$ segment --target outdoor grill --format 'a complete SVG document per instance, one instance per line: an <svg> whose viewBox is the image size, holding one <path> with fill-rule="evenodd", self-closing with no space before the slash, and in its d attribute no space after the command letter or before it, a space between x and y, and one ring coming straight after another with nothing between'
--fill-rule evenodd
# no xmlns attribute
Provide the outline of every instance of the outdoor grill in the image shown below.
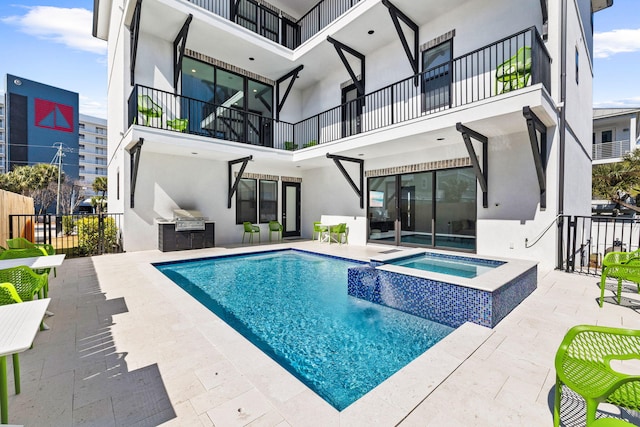
<svg viewBox="0 0 640 427"><path fill-rule="evenodd" d="M174 215L175 229L176 232L187 231L204 231L206 218L202 216L200 212L196 210L190 210L178 209L173 211Z"/></svg>

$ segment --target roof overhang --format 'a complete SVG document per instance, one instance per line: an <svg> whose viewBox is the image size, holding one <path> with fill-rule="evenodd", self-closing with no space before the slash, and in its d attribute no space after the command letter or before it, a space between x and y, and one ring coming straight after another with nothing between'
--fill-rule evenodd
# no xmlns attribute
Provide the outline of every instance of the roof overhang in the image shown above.
<svg viewBox="0 0 640 427"><path fill-rule="evenodd" d="M613 0L591 0L591 4L592 10L594 13L602 10L612 6L613 4Z"/></svg>
<svg viewBox="0 0 640 427"><path fill-rule="evenodd" d="M93 11L93 19L92 36L107 41L108 39L110 19L112 4L112 0L94 0Z"/></svg>

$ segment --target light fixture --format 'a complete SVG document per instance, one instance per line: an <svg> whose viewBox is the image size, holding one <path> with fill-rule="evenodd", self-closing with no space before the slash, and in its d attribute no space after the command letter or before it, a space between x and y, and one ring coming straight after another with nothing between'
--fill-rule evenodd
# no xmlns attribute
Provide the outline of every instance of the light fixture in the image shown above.
<svg viewBox="0 0 640 427"><path fill-rule="evenodd" d="M254 57L249 57L250 62L251 61L254 61Z"/></svg>
<svg viewBox="0 0 640 427"><path fill-rule="evenodd" d="M257 91L257 89L253 89L253 92L256 93Z"/></svg>
<svg viewBox="0 0 640 427"><path fill-rule="evenodd" d="M369 30L368 33L370 35L374 34L375 31L373 30Z"/></svg>
<svg viewBox="0 0 640 427"><path fill-rule="evenodd" d="M358 155L359 157L363 157L364 155L364 153L359 153Z"/></svg>
<svg viewBox="0 0 640 427"><path fill-rule="evenodd" d="M438 140L436 141L442 141L446 139L444 137L440 137L436 139Z"/></svg>
<svg viewBox="0 0 640 427"><path fill-rule="evenodd" d="M192 69L191 71L192 73L196 73L196 69Z"/></svg>
<svg viewBox="0 0 640 427"><path fill-rule="evenodd" d="M196 155L199 153L195 152L191 152L192 155Z"/></svg>

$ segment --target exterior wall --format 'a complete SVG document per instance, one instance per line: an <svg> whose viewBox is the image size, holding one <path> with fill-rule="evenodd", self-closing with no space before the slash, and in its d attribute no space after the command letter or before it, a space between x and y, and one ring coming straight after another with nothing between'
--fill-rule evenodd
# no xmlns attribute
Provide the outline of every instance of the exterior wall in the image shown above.
<svg viewBox="0 0 640 427"><path fill-rule="evenodd" d="M75 180L78 176L78 94L65 90L19 77L7 74L7 123L6 127L8 139L7 151L8 165L11 170L13 166L28 165L39 163L50 163L58 151L54 144L60 142L64 144L65 152L63 171L70 178Z"/></svg>
<svg viewBox="0 0 640 427"><path fill-rule="evenodd" d="M591 86L592 70L589 49L591 30L580 25L590 20L578 12L585 0L567 1L566 32L566 57L567 81L565 102L567 125L564 135L565 159L561 166L560 110L561 106L561 35L564 24L560 1L549 1L548 39L545 45L551 57L551 92L538 89L548 106L547 129L546 209L540 210L540 193L528 135L524 123L518 129L489 137L489 208L482 208L482 193L478 187L477 253L481 254L542 260L540 268L553 268L555 261L557 227L552 227L558 214L588 214L590 207L590 164L591 142ZM135 3L114 1L109 38L109 123L115 131L109 134L109 211L124 210L127 230L126 250L150 249L157 245L156 217L171 217L173 208L196 208L216 222L216 244L237 243L241 238L241 227L235 225L235 197L231 209L227 209L227 161L203 160L186 156L161 154L142 148L134 209L129 209L130 157L123 148L136 142L128 128L126 106L131 90L129 74L129 31L121 23L129 21ZM464 2L421 26L419 44L425 43L454 29L453 56L457 57L532 26L542 32L542 20L539 2L514 2L507 0L480 0ZM273 164L251 162L245 172L302 177L301 224L302 237L311 237L311 223L323 215L366 216L366 209L360 208L358 197L330 159L315 168L297 169L294 162ZM387 155L365 156L365 171L468 156L460 134L448 144L416 144L429 131L424 129L413 135L393 136L379 144L386 145ZM280 117L282 121L295 122L339 105L341 101L340 85L350 78L345 68L328 69L322 80L306 88L293 87ZM173 92L173 48L171 42L141 32L139 40L135 83L169 92ZM366 53L366 89L368 93L413 74L398 37ZM357 151L352 138L323 146L323 152L348 152L353 157ZM559 205L560 173L563 166L565 179L564 208ZM424 118L423 122L442 123L442 129L455 127L444 119ZM416 148L400 153L391 147L406 143ZM353 179L357 178L358 166L344 162ZM504 122L513 119L500 117L495 112L494 123L508 129ZM575 49L579 54L579 80L575 80ZM116 198L116 173L123 191ZM510 102L506 96L496 101L498 107ZM175 135L175 147L181 143L180 135ZM362 152L367 153L367 144L362 142ZM474 113L471 104L468 109L471 118Z"/></svg>
<svg viewBox="0 0 640 427"><path fill-rule="evenodd" d="M5 155L6 149L5 120L5 112L4 93L0 99L0 174L6 172L5 168L6 154Z"/></svg>

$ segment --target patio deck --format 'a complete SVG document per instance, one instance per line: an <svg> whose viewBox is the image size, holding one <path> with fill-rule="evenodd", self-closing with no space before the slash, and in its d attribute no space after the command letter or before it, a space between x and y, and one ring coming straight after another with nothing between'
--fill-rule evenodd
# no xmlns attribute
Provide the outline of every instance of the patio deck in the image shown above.
<svg viewBox="0 0 640 427"><path fill-rule="evenodd" d="M492 330L472 325L454 333L340 414L323 400L151 266L153 262L246 251L246 247L163 253L156 251L130 253L67 260L50 281L51 310L56 314L46 320L51 329L37 334L33 349L21 354L22 394L12 394L12 371L9 365L9 423L30 426L151 426L155 425L206 426L489 426L497 425L528 426L552 425L555 351L568 327L584 323L640 329L640 296L628 291L618 307L608 291L605 306L600 310L598 278L554 271L538 273L538 289ZM271 246L294 247L362 259L390 250L388 246L325 245L315 242L301 241ZM563 397L563 421L565 426L584 426L584 404L568 391ZM613 415L640 424L640 417L608 405Z"/></svg>

